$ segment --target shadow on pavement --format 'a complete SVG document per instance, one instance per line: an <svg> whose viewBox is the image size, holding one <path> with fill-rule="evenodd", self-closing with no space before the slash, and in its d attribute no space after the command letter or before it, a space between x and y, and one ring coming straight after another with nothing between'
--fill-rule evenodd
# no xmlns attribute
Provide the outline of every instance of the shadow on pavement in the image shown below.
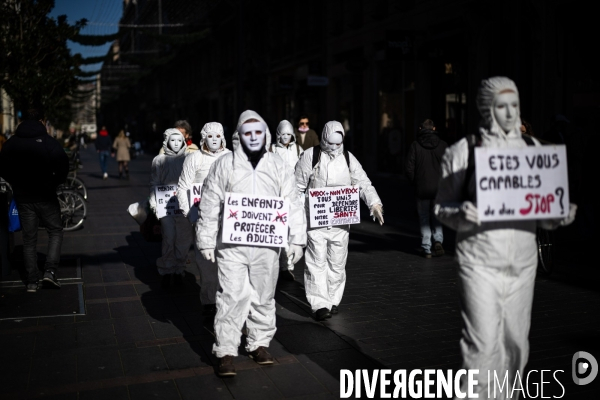
<svg viewBox="0 0 600 400"><path fill-rule="evenodd" d="M133 269L133 275L142 283L136 285L136 290L139 294L142 306L151 318L150 323L157 339L165 340L165 344L170 344L169 340L175 343L172 338L182 336L185 342L162 348L168 353L164 355L171 368L178 369L193 367L213 367L216 363L216 358L210 353L214 339L212 332L212 318L202 316L202 306L200 302L200 287L196 281L196 277L190 270L195 270L195 265L192 257L192 263L188 264L183 286L170 286L164 289L161 284L161 277L158 273L155 263L157 258L141 251L140 247L149 246L156 247L156 244L146 242L139 232L133 232L125 238L130 245L116 248L116 256L126 264ZM200 366L196 360L190 359L190 348L200 359Z"/></svg>

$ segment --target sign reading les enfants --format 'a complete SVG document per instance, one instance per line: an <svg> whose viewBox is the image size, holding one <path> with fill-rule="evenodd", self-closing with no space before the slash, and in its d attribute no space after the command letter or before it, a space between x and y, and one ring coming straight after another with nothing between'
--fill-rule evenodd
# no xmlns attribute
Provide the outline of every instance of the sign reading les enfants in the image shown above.
<svg viewBox="0 0 600 400"><path fill-rule="evenodd" d="M568 214L569 208L569 198L566 149L564 145L553 145L551 146L529 146L525 148L515 149L476 147L475 152L477 196L477 205L480 221L489 221L543 219L565 218Z"/></svg>
<svg viewBox="0 0 600 400"><path fill-rule="evenodd" d="M310 211L309 215L311 228L317 227L356 224L360 223L359 188L354 186L340 186L338 187L327 187L323 188L309 189L309 207Z"/></svg>
<svg viewBox="0 0 600 400"><path fill-rule="evenodd" d="M289 201L280 197L241 194L227 192L225 198L223 217L222 243L226 243L270 247L286 247L288 242L288 227Z"/></svg>
<svg viewBox="0 0 600 400"><path fill-rule="evenodd" d="M182 214L182 210L180 209L178 200L176 196L177 189L177 185L162 185L155 187L156 209L156 215L158 219L162 218L166 216L171 216L175 215Z"/></svg>

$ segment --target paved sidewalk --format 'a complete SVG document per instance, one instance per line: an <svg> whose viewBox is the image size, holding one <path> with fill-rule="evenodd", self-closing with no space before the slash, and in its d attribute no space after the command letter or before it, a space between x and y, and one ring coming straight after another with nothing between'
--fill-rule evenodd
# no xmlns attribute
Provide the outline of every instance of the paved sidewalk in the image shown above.
<svg viewBox="0 0 600 400"><path fill-rule="evenodd" d="M160 253L159 243L147 243L139 233L139 227L126 212L127 206L147 196L151 156L145 155L131 161L131 179L118 181L114 160L110 166L110 179L102 180L95 154L90 149L81 152L85 168L79 171L89 190L88 217L82 230L65 233L61 277L71 277L63 283L82 286L85 303L85 315L4 320L2 303L0 299L0 399L48 398L59 399L281 399L339 399L341 369L460 369L459 342L461 325L456 284L455 263L451 255L426 260L415 255L419 233L407 225L379 227L368 220L352 229L346 291L338 315L322 324L312 319L303 290L303 260L296 267L297 282L279 284L277 295L277 334L269 349L276 358L275 366L259 367L242 352L236 360L237 378L219 379L214 372L215 359L211 352L212 343L211 322L201 316L196 267L189 267L185 290L162 290L154 262ZM530 369L555 371L567 394L561 398L594 399L600 394L600 378L588 386L575 386L571 378L571 358L576 351L585 350L600 359L600 290L597 277L582 258L573 264L565 251L555 275L537 278L531 334ZM547 372L544 396L561 395L561 389ZM44 296L46 308L62 291L31 294ZM45 234L40 231L39 252L45 253ZM539 384L539 374L533 373L532 380ZM3 294L11 284L2 283Z"/></svg>

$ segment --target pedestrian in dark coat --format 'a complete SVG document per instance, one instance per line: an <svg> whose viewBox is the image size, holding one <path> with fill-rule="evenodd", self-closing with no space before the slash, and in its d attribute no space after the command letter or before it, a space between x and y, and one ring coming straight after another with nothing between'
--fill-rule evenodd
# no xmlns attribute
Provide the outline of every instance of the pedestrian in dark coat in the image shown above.
<svg viewBox="0 0 600 400"><path fill-rule="evenodd" d="M442 140L436 133L433 121L427 119L421 124L417 138L412 144L408 152L406 164L406 173L407 177L415 187L415 192L417 199L417 208L419 216L422 239L421 248L421 254L428 259L433 255L440 256L444 254L443 244L443 231L440 223L433 214L433 206L436 195L441 174L441 161L448 144ZM432 235L434 242L433 254L431 250L432 245L431 240Z"/></svg>
<svg viewBox="0 0 600 400"><path fill-rule="evenodd" d="M95 146L97 151L99 155L99 159L102 172L103 176L103 180L108 178L107 168L108 162L109 157L114 155L112 147L113 143L105 126L103 126L95 142Z"/></svg>
<svg viewBox="0 0 600 400"><path fill-rule="evenodd" d="M38 288L37 245L38 226L41 222L48 232L48 250L43 278L44 283L56 287L61 287L55 275L58 268L63 235L61 213L56 193L57 186L65 182L69 169L69 159L60 143L47 133L42 108L32 106L25 113L25 120L18 125L15 135L5 143L0 154L0 174L12 187L22 227L23 253L25 267L27 271L27 292L36 292Z"/></svg>
<svg viewBox="0 0 600 400"><path fill-rule="evenodd" d="M309 118L305 115L301 115L298 120L298 125L295 131L295 135L297 143L301 146L304 151L315 146L318 146L320 142L317 134L314 130L309 128Z"/></svg>

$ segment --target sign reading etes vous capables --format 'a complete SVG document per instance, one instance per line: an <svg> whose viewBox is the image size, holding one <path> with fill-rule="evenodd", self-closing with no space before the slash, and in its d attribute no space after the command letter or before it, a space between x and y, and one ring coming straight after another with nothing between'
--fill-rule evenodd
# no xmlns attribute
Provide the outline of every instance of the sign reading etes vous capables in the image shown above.
<svg viewBox="0 0 600 400"><path fill-rule="evenodd" d="M227 192L225 198L223 216L222 243L271 247L286 247L288 242L288 229L289 201L280 197L263 196Z"/></svg>
<svg viewBox="0 0 600 400"><path fill-rule="evenodd" d="M545 146L530 146L518 149L507 149L476 147L475 152L477 196L477 205L480 221L488 221L565 218L569 213L569 199L566 148L564 145L547 145Z"/></svg>
<svg viewBox="0 0 600 400"><path fill-rule="evenodd" d="M359 188L355 186L340 186L336 187L330 187L309 189L309 215L311 228L317 227L356 224L360 223Z"/></svg>
<svg viewBox="0 0 600 400"><path fill-rule="evenodd" d="M175 215L182 214L182 210L180 209L178 200L176 196L177 188L177 184L167 185L155 186L156 210L156 215L158 219L160 219L166 216L171 216Z"/></svg>

